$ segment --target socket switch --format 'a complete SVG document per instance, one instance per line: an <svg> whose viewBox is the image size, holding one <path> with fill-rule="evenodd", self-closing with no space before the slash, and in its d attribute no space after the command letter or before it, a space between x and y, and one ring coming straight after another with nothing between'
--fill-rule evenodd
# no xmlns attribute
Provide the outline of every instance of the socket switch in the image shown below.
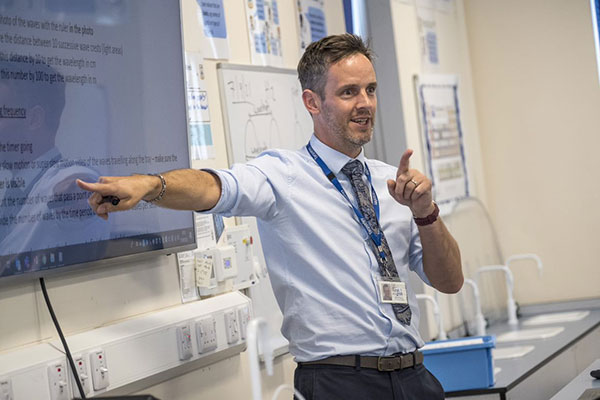
<svg viewBox="0 0 600 400"><path fill-rule="evenodd" d="M109 371L107 366L107 362L104 350L100 349L90 352L90 364L92 376L93 386L94 390L96 391L107 388L109 385Z"/></svg>
<svg viewBox="0 0 600 400"><path fill-rule="evenodd" d="M65 367L65 362L61 360L53 363L49 364L47 369L48 373L48 378L50 393L50 400L69 400L68 385L68 378L67 371Z"/></svg>
<svg viewBox="0 0 600 400"><path fill-rule="evenodd" d="M176 331L178 350L180 360L183 361L190 359L193 355L192 344L191 331L191 327L189 322L187 323L176 327Z"/></svg>
<svg viewBox="0 0 600 400"><path fill-rule="evenodd" d="M224 317L225 323L226 333L228 344L232 344L239 341L240 335L238 320L237 314L235 310L229 310L224 313Z"/></svg>
<svg viewBox="0 0 600 400"><path fill-rule="evenodd" d="M196 334L198 349L198 353L202 354L216 349L218 344L217 340L216 321L214 316L210 315L195 321L196 330Z"/></svg>
<svg viewBox="0 0 600 400"><path fill-rule="evenodd" d="M77 354L73 356L74 363L85 395L87 396L91 390L90 377L88 369L88 364L86 356L81 354ZM73 376L71 376L71 385L74 397L83 397L79 392L77 385Z"/></svg>
<svg viewBox="0 0 600 400"><path fill-rule="evenodd" d="M9 377L0 377L0 400L14 400L14 397L12 389L12 383Z"/></svg>
<svg viewBox="0 0 600 400"><path fill-rule="evenodd" d="M246 334L247 328L250 318L249 307L247 305L240 307L238 310L238 315L240 327L240 331L241 339L244 340L246 339Z"/></svg>

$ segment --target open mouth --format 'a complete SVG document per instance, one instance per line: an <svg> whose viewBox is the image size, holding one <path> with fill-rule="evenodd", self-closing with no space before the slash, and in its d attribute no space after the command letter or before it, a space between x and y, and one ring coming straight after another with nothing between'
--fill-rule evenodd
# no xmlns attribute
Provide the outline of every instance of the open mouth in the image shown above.
<svg viewBox="0 0 600 400"><path fill-rule="evenodd" d="M367 126L369 123L371 118L367 117L363 117L365 118L352 118L351 121L352 122L362 126Z"/></svg>

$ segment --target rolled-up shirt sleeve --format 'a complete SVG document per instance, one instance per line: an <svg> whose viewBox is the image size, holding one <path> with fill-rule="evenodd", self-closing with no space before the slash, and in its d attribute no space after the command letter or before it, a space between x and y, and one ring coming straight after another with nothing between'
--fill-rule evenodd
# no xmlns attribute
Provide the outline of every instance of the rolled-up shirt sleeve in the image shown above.
<svg viewBox="0 0 600 400"><path fill-rule="evenodd" d="M212 209L201 212L220 214L226 217L237 216L253 216L265 220L272 218L277 214L276 204L277 196L269 179L258 166L249 164L235 164L229 169L216 170L210 169L204 170L218 176L221 182L221 195L216 205Z"/></svg>

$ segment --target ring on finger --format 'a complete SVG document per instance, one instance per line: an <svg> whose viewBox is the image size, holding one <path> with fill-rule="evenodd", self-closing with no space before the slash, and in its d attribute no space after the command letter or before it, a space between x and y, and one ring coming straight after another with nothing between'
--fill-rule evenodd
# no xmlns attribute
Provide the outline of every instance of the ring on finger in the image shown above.
<svg viewBox="0 0 600 400"><path fill-rule="evenodd" d="M415 185L415 187L419 185L420 184L413 179L412 179L409 181Z"/></svg>

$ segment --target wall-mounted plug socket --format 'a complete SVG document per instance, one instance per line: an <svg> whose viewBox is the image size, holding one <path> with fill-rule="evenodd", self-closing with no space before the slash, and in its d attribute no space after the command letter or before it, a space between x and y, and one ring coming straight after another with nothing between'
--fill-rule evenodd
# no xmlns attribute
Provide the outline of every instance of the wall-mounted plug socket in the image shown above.
<svg viewBox="0 0 600 400"><path fill-rule="evenodd" d="M216 321L214 316L210 315L195 321L196 330L196 334L198 349L198 353L202 354L216 349L218 345L217 338Z"/></svg>
<svg viewBox="0 0 600 400"><path fill-rule="evenodd" d="M93 387L95 391L107 388L109 385L109 372L106 358L104 350L100 349L96 349L90 353L90 366L91 370Z"/></svg>
<svg viewBox="0 0 600 400"><path fill-rule="evenodd" d="M235 310L229 310L224 313L225 327L228 344L232 344L238 341L240 337L240 333L237 314Z"/></svg>
<svg viewBox="0 0 600 400"><path fill-rule="evenodd" d="M250 320L250 315L249 308L246 304L238 309L238 316L240 328L240 331L241 339L244 340L246 339L246 333L248 324Z"/></svg>
<svg viewBox="0 0 600 400"><path fill-rule="evenodd" d="M66 368L66 364L64 360L60 360L49 364L47 368L50 393L50 400L69 400L68 383L68 374Z"/></svg>
<svg viewBox="0 0 600 400"><path fill-rule="evenodd" d="M87 355L77 354L72 356L84 393L87 397L91 390L91 382L90 373L88 367ZM72 390L74 397L83 397L79 392L74 376L71 376L71 384Z"/></svg>
<svg viewBox="0 0 600 400"><path fill-rule="evenodd" d="M10 378L6 377L0 377L0 400L14 400L14 397L12 389L12 383Z"/></svg>
<svg viewBox="0 0 600 400"><path fill-rule="evenodd" d="M189 322L182 325L176 327L176 331L178 351L180 360L183 361L190 359L193 355L192 345L191 330L191 325Z"/></svg>

